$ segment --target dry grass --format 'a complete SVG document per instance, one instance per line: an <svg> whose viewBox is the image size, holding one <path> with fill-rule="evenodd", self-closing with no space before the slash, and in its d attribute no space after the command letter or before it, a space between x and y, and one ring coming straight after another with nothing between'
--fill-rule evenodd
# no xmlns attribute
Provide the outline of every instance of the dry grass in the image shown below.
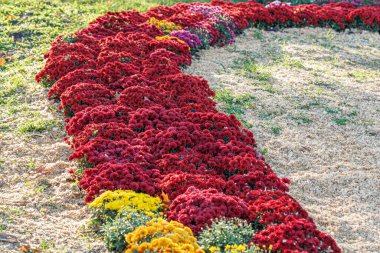
<svg viewBox="0 0 380 253"><path fill-rule="evenodd" d="M89 235L85 225L90 215L83 204L83 195L72 181L67 171L76 164L68 162L68 157L71 152L68 145L63 142L62 138L65 134L63 123L47 124L48 120L55 122L63 122L62 115L52 110L46 100L46 92L37 86L34 90L27 90L28 97L26 102L22 107L23 111L16 114L17 119L9 118L4 118L2 123L7 125L8 130L0 132L0 248L0 252L18 252L18 248L29 245L31 250L47 252L106 252L102 242L98 241ZM30 127L20 128L26 122L30 122ZM43 121L40 126L35 122Z"/></svg>
<svg viewBox="0 0 380 253"><path fill-rule="evenodd" d="M228 47L203 51L186 72L204 76L214 90L219 90L219 98L226 94L231 97L254 97L250 105L235 109L238 113L238 117L254 132L261 151L266 153L267 161L278 174L290 178L292 182L290 192L312 216L320 229L332 235L345 252L379 252L380 202L380 178L379 174L380 148L380 35L366 32L338 33L325 29L289 29L281 32L264 32L257 30L248 30L245 35L239 37L237 43ZM226 111L226 100L220 99L219 108Z"/></svg>

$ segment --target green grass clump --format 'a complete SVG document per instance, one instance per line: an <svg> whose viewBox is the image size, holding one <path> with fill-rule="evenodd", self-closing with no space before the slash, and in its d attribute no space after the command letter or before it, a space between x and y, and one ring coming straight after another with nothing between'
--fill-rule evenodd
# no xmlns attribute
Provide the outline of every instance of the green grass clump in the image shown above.
<svg viewBox="0 0 380 253"><path fill-rule="evenodd" d="M33 119L26 119L25 121L18 126L18 131L24 134L34 132L42 132L48 129L50 129L57 126L58 124L57 120L34 119Z"/></svg>
<svg viewBox="0 0 380 253"><path fill-rule="evenodd" d="M225 89L221 89L223 90L216 91L215 101L221 102L221 109L225 112L229 114L233 114L238 117L244 114L245 110L250 107L253 106L253 100L255 100L255 98L252 94L235 95L229 90Z"/></svg>
<svg viewBox="0 0 380 253"><path fill-rule="evenodd" d="M253 62L248 62L248 63L242 66L241 68L245 71L243 75L248 78L255 79L259 81L268 81L271 79L272 75L270 71L262 64L257 64Z"/></svg>

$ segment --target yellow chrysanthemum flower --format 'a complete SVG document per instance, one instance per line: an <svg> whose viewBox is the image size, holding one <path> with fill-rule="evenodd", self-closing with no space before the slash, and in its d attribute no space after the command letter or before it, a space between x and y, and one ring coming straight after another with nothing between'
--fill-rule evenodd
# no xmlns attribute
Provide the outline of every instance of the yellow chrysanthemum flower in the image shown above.
<svg viewBox="0 0 380 253"><path fill-rule="evenodd" d="M102 194L93 201L89 206L91 208L102 208L110 210L119 211L123 209L136 212L141 211L148 215L154 216L153 212L157 212L162 206L161 198L157 197L153 197L147 194L143 193L137 193L133 191L129 190L117 190L115 191L107 191Z"/></svg>
<svg viewBox="0 0 380 253"><path fill-rule="evenodd" d="M187 44L184 41L176 37L171 36L167 35L163 35L165 36L156 36L155 39L158 40L174 40L180 43Z"/></svg>
<svg viewBox="0 0 380 253"><path fill-rule="evenodd" d="M176 25L175 23L164 20L159 20L153 17L151 17L147 22L155 26L160 29L165 33L168 34L172 32L173 31L177 30L181 30L183 28L179 25Z"/></svg>
<svg viewBox="0 0 380 253"><path fill-rule="evenodd" d="M163 219L153 219L144 226L140 226L132 232L127 234L125 237L128 246L125 253L140 252L144 252L148 250L155 252L162 252L183 253L187 252L192 253L205 253L196 242L196 240L190 228L187 227L180 223L173 221L169 222Z"/></svg>

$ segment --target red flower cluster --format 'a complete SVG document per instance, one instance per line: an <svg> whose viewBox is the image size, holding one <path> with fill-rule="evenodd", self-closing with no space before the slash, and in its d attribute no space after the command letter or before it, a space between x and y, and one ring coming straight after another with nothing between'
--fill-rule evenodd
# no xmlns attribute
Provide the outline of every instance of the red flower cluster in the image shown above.
<svg viewBox="0 0 380 253"><path fill-rule="evenodd" d="M312 219L308 215L306 211L301 207L299 203L294 200L291 196L282 191L268 191L264 192L260 190L254 190L249 192L246 198L249 204L249 217L251 221L259 227L264 226L280 224L284 223L287 218L291 216L297 219L306 219L312 222Z"/></svg>
<svg viewBox="0 0 380 253"><path fill-rule="evenodd" d="M253 242L257 245L272 245L273 247L272 251L277 252L277 251L287 253L307 253L330 252L341 252L341 251L331 236L325 234L317 230L316 225L308 220L302 219L297 219L291 216L286 218L284 223L279 225L272 225L256 234Z"/></svg>
<svg viewBox="0 0 380 253"><path fill-rule="evenodd" d="M230 196L221 193L214 189L200 190L191 185L185 193L177 197L171 204L167 214L169 220L175 220L191 228L194 233L197 234L207 225L211 225L213 219L224 217L227 218L233 218L235 217L245 219L247 215L247 206L245 202L238 197Z"/></svg>
<svg viewBox="0 0 380 253"><path fill-rule="evenodd" d="M161 175L159 171L146 169L133 163L124 163L120 164L108 163L102 163L94 168L90 168L86 169L81 180L79 182L79 186L88 193L85 198L85 202L89 202L93 201L94 197L107 190L115 190L119 189L128 190L132 190L138 192L143 192L152 195L157 195L161 193L159 185L161 181Z"/></svg>
<svg viewBox="0 0 380 253"><path fill-rule="evenodd" d="M209 4L204 3L178 4L170 7L158 6L145 13L130 11L106 14L90 23L89 27L68 36L59 36L45 55L47 59L45 67L36 77L37 81L43 81L47 86L52 85L48 97L61 102L60 108L68 115L66 128L68 136L66 140L75 149L70 158L79 160L85 170L78 185L88 192L84 202L90 202L105 190L127 189L159 196L163 190L172 201L167 214L170 218L191 227L196 234L216 217L235 217L246 219L259 231L253 239L253 243L263 246L273 245L273 249L285 252L341 252L334 240L318 230L305 210L287 193L289 180L279 178L256 150L256 143L252 133L243 128L234 115L227 116L218 112L211 98L214 93L203 78L182 73L181 67L191 64L190 47L185 42L173 37L165 37L161 29L147 22L151 17L172 22L182 26L181 36L188 38L198 37L204 47L208 45L223 45L232 41L235 35L251 24L261 27L288 26L330 26L337 29L354 27L379 31L380 17L380 7L371 6L356 8L349 4L305 5L294 6L280 5L264 6L253 1L234 3L214 0Z"/></svg>
<svg viewBox="0 0 380 253"><path fill-rule="evenodd" d="M101 105L108 105L115 104L114 95L115 97L115 92L112 91L99 84L79 83L70 87L63 92L60 98L61 104L57 109L64 109L64 114L73 116L77 112L81 111L88 107L95 107Z"/></svg>

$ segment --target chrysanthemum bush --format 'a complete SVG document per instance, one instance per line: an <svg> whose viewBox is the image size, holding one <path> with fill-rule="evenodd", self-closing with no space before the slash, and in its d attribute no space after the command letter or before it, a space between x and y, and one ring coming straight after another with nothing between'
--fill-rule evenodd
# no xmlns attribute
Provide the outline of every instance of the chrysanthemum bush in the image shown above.
<svg viewBox="0 0 380 253"><path fill-rule="evenodd" d="M212 221L211 225L202 230L198 237L199 243L205 248L206 252L213 252L217 251L224 252L234 248L237 251L243 251L247 249L247 246L253 236L254 236L255 232L247 221L236 218L228 219L222 218L220 219L216 219Z"/></svg>
<svg viewBox="0 0 380 253"><path fill-rule="evenodd" d="M93 220L95 223L102 224L106 223L108 221L113 221L118 214L122 213L140 213L151 217L155 217L159 213L163 211L163 203L159 197L153 197L149 195L144 193L140 193L130 190L117 190L113 191L106 191L103 193L92 202L88 205L93 216Z"/></svg>
<svg viewBox="0 0 380 253"><path fill-rule="evenodd" d="M84 202L88 204L110 249L114 251L141 252L258 252L262 251L301 252L341 252L336 242L329 236L319 231L305 210L288 193L289 180L277 176L257 150L254 135L243 127L234 115L227 116L218 112L212 99L215 94L203 78L182 73L182 68L191 64L192 54L201 49L233 43L235 37L248 27L272 28L313 26L330 27L339 30L358 28L379 32L380 7L368 6L358 8L348 3L291 6L279 3L264 5L252 1L236 3L214 0L209 3L180 3L173 6L158 6L142 14L133 10L106 14L92 21L88 27L74 33L59 36L45 55L47 65L36 75L36 80L49 88L48 98L56 102L67 117L65 121L67 134L65 140L74 150L70 158L79 161L77 175L79 187L87 193ZM227 226L233 232L225 238L220 229ZM161 218L151 222L150 218Z"/></svg>

